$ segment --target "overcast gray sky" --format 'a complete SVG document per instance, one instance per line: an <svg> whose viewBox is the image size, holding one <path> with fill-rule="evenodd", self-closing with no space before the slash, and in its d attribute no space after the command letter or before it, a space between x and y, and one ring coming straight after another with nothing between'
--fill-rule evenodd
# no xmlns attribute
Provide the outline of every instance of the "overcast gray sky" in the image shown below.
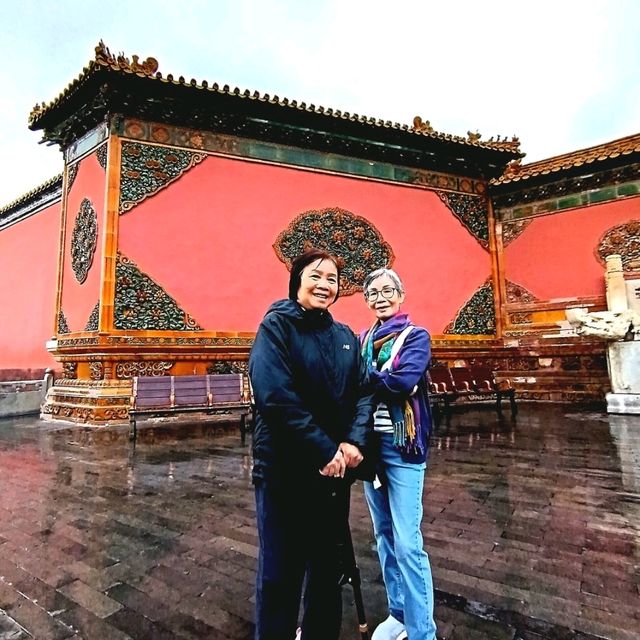
<svg viewBox="0 0 640 640"><path fill-rule="evenodd" d="M461 136L476 130L486 137L518 135L526 162L553 156L640 132L640 3L636 0L392 0L125 0L3 0L0 7L0 142L3 162L0 174L0 206L8 203L63 170L59 149L38 144L41 134L27 130L27 116L35 103L54 99L93 57L95 44L102 38L112 52L156 57L162 72L249 89L402 123L411 123L416 114L429 121L436 130Z"/></svg>

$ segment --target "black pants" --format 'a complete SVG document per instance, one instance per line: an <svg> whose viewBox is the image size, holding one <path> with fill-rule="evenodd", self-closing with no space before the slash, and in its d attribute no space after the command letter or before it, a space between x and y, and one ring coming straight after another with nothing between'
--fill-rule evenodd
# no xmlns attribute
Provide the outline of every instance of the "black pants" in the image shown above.
<svg viewBox="0 0 640 640"><path fill-rule="evenodd" d="M338 640L342 615L342 600L339 579L342 574L342 561L339 550L348 526L349 496L350 486L346 481L320 477L301 486L294 481L288 486L270 486L268 481L255 486L259 540L259 553L256 592L256 627L255 640L294 640L303 583L305 587L302 627L302 640Z"/></svg>

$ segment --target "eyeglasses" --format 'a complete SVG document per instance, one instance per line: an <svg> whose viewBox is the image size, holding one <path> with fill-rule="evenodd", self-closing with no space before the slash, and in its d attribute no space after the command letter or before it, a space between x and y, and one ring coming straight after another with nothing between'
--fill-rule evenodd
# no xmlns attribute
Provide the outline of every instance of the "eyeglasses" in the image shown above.
<svg viewBox="0 0 640 640"><path fill-rule="evenodd" d="M388 300L393 297L394 293L398 289L391 287L385 287L380 291L373 289L369 290L364 293L364 298L370 302L375 302L378 298L379 294L381 294L383 298Z"/></svg>

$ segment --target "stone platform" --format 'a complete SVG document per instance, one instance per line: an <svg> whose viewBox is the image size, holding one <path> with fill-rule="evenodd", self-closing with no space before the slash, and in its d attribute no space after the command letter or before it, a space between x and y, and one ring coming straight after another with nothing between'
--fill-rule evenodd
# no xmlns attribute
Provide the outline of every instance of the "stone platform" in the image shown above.
<svg viewBox="0 0 640 640"><path fill-rule="evenodd" d="M94 429L55 426L30 418L0 420L0 636L3 640L83 638L93 640L192 638L251 640L256 549L255 512L250 480L251 456L233 425L188 428L176 425L142 433L135 449L128 443L126 428ZM637 640L640 636L640 416L617 416L574 406L521 406L518 420L498 422L490 407L468 413L457 409L449 428L442 427L434 437L428 472L423 529L434 572L439 638L451 640ZM386 616L384 593L362 490L358 485L353 490L352 531L361 568L368 618L372 628ZM359 640L351 592L344 588L345 613L341 640Z"/></svg>

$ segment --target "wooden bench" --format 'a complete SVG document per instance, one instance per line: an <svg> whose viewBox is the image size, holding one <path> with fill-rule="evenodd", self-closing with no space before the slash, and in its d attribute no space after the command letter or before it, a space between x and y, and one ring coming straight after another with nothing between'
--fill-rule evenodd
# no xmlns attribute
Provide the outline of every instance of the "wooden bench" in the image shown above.
<svg viewBox="0 0 640 640"><path fill-rule="evenodd" d="M441 401L444 405L445 413L448 421L450 414L451 403L460 398L466 398L471 401L488 396L496 396L496 410L499 416L502 416L502 398L508 398L510 402L511 413L514 418L517 414L517 407L515 399L515 391L509 380L497 381L493 372L490 368L474 365L469 367L452 367L440 366L429 369L427 373L431 395L437 403Z"/></svg>
<svg viewBox="0 0 640 640"><path fill-rule="evenodd" d="M174 376L146 376L134 377L129 419L131 428L130 437L135 442L137 435L137 417L160 417L195 412L210 414L228 414L240 417L241 440L244 445L246 440L247 424L247 417L252 411L251 393L248 379L243 373L217 374Z"/></svg>

